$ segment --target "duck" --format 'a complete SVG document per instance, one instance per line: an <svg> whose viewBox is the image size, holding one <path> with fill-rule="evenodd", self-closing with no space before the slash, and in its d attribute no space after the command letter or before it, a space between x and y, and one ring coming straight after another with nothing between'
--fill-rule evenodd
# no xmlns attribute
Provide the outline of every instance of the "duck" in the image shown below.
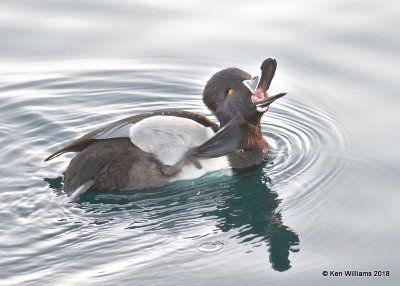
<svg viewBox="0 0 400 286"><path fill-rule="evenodd" d="M163 186L175 181L186 180L194 180L208 173L225 169L234 174L254 168L265 162L269 149L268 144L262 133L260 120L272 102L287 94L281 93L270 96L268 91L277 67L277 61L273 58L266 58L261 65L261 76L252 76L241 69L232 67L218 71L206 83L203 93L203 103L215 116L219 124L199 113L177 109L167 109L151 111L121 119L99 128L81 137L47 157L46 162L68 152L78 153L70 162L64 174L64 191L73 201L88 190L102 191L107 190L134 190L149 189Z"/></svg>

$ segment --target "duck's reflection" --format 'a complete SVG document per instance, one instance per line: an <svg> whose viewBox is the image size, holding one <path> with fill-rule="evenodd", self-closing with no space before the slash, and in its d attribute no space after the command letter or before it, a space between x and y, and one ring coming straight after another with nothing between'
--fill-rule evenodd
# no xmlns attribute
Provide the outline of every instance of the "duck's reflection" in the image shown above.
<svg viewBox="0 0 400 286"><path fill-rule="evenodd" d="M266 182L270 179L263 174L262 169L260 168L250 174L242 175L232 186L232 192L233 196L225 200L223 205L218 206L216 210L210 213L219 217L218 228L225 232L227 232L233 229L238 229L239 231L235 236L242 243L254 243L256 246L261 241L266 242L269 248L269 260L274 270L283 271L290 269L289 251L298 251L299 239L298 235L292 230L283 224L281 212L277 211L280 201L277 194L268 188Z"/></svg>
<svg viewBox="0 0 400 286"><path fill-rule="evenodd" d="M195 187L188 191L187 186L173 185L163 189L149 193L135 193L103 194L99 195L95 192L86 192L76 206L85 210L85 215L90 214L106 213L111 216L118 216L122 209L124 213L129 212L129 218L133 221L128 228L139 229L165 232L165 227L174 228L174 223L182 225L182 220L190 216L194 210L191 207L194 199L197 203L196 212L201 212L201 216L213 221L218 229L223 232L228 232L235 230L232 238L237 240L241 243L256 247L264 243L268 246L269 260L274 270L283 271L290 269L289 251L298 251L299 237L293 230L283 224L282 216L278 209L280 201L277 194L267 187L269 178L265 176L264 171L260 168L249 173L221 180L214 186L211 179L206 184ZM62 182L61 178L45 179L53 190L59 195ZM99 222L96 217L89 218L91 224ZM104 223L104 214L100 223ZM165 221L169 222L166 227Z"/></svg>

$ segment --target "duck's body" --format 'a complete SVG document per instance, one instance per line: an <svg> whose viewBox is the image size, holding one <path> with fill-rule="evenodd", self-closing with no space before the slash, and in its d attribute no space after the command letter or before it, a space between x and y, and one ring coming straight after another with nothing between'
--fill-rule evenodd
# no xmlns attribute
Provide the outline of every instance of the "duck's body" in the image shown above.
<svg viewBox="0 0 400 286"><path fill-rule="evenodd" d="M51 155L45 160L49 160L66 152L80 152L71 161L65 173L64 191L75 198L90 188L102 190L120 189L139 189L162 186L172 181L194 179L209 172L225 169L243 170L261 164L268 152L268 145L261 132L260 118L270 103L284 94L269 98L266 93L276 68L276 61L268 58L262 65L263 74L256 84L249 74L237 69L226 69L216 74L208 81L203 96L204 102L214 113L220 122L220 126L214 123L206 117L196 113L179 110L164 110L142 114L123 119L91 132ZM256 95L261 100L253 100Z"/></svg>
<svg viewBox="0 0 400 286"><path fill-rule="evenodd" d="M103 129L90 137L72 144L71 148L83 144L82 150L71 161L65 173L64 184L64 191L73 195L79 187L83 185L101 190L124 189L133 190L161 186L173 181L195 179L209 172L230 168L226 155L215 158L199 158L198 162L202 168L195 167L191 162L190 155L191 149L202 144L215 135L215 131L209 126L202 125L195 120L179 116L180 115L194 116L198 118L199 114L169 110L149 113L147 117L132 123L126 123Z"/></svg>

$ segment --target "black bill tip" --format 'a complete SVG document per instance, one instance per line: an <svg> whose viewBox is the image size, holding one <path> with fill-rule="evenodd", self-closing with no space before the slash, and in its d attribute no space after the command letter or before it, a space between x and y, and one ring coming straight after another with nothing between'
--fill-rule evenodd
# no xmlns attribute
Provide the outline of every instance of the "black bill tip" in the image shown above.
<svg viewBox="0 0 400 286"><path fill-rule="evenodd" d="M286 95L288 93L281 93L274 95L267 98L266 99L255 104L257 109L257 111L261 112L265 112L271 103L272 103L276 100Z"/></svg>

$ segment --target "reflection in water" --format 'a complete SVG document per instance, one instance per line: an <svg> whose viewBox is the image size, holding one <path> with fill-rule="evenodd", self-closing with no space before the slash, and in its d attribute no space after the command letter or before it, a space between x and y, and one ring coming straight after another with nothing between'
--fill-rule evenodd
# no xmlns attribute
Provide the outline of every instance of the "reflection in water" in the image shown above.
<svg viewBox="0 0 400 286"><path fill-rule="evenodd" d="M96 214L100 213L108 215L101 219L90 217L88 224L101 224L109 222L129 210L129 216L122 219L133 220L127 229L140 229L146 231L159 232L161 236L166 232L179 232L193 239L197 239L205 235L186 235L193 226L193 221L199 218L212 222L219 231L236 233L230 238L237 239L238 243L249 244L254 248L259 246L263 242L269 246L269 260L274 270L283 271L290 269L289 251L298 252L299 239L296 233L282 223L282 214L277 210L280 202L278 195L267 187L270 180L263 172L262 167L251 172L234 177L224 176L217 178L204 177L189 188L184 182L172 184L162 189L154 189L149 192L100 193L96 192L86 192L75 206L83 209L86 214ZM53 190L59 195L62 184L62 177L51 179L45 179ZM203 231L202 226L198 225L201 229L195 229L198 233Z"/></svg>
<svg viewBox="0 0 400 286"><path fill-rule="evenodd" d="M239 229L239 233L235 235L240 241L240 243L254 243L256 246L261 241L267 242L269 247L269 260L274 270L280 271L284 271L290 268L289 251L297 251L295 247L299 244L299 239L296 233L283 224L280 212L276 210L280 202L277 194L269 189L265 184L270 180L262 172L262 168L259 168L250 174L243 175L231 185L231 191L233 196L226 200L222 206L218 206L216 210L210 213L219 217L218 228L225 232L234 229Z"/></svg>

